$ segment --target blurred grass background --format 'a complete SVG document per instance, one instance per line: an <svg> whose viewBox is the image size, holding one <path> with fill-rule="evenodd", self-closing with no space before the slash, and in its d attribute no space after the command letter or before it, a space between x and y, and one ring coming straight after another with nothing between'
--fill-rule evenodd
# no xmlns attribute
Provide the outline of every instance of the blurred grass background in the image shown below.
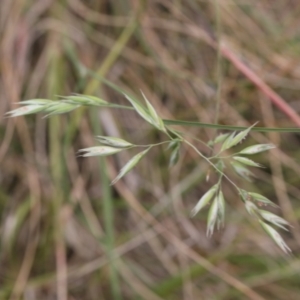
<svg viewBox="0 0 300 300"><path fill-rule="evenodd" d="M215 179L212 172L209 182L204 181L209 167L188 149L182 149L179 163L168 171L168 153L163 146L153 149L135 169L113 187L108 184L133 154L131 150L106 159L75 157L78 149L95 145L94 135L99 134L122 137L134 143L147 144L163 141L164 137L146 124L136 113L119 110L99 110L91 108L45 119L40 115L0 120L0 209L1 214L0 299L57 299L61 300L126 299L185 299L300 299L300 279L299 182L300 168L299 133L253 133L244 145L271 142L279 146L269 154L257 155L257 161L266 165L266 169L254 171L257 177L250 183L233 178L244 189L261 193L280 205L282 214L293 226L291 233L281 233L293 251L293 257L285 257L258 225L246 214L242 203L231 186L223 185L227 202L226 228L209 239L205 236L207 211L192 219L188 218L190 210ZM221 81L219 121L223 124L248 126L259 120L259 126L293 127L298 121L271 103L278 96L296 112L300 111L299 93L300 87L300 1L200 0L110 0L38 0L0 0L0 115L16 107L20 100L39 98L56 98L75 92L96 95L115 103L126 103L123 97L104 85L91 74L107 78L119 86L138 95L141 88L164 118L213 123L215 119L217 91ZM213 130L191 127L175 127L206 142L216 134ZM206 148L199 144L199 148L205 152Z"/></svg>

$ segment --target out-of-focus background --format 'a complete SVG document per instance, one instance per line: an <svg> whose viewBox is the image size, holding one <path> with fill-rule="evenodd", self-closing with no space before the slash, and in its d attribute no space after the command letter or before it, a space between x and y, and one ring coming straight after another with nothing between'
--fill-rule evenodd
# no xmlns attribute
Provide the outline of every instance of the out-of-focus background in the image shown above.
<svg viewBox="0 0 300 300"><path fill-rule="evenodd" d="M219 122L223 124L249 126L258 120L261 127L299 127L300 95L300 1L209 0L148 0L63 0L1 0L0 7L0 210L1 214L0 227L0 299L50 300L137 299L153 300L164 299L178 300L203 299L300 299L300 263L298 259L300 247L299 206L300 142L298 133L253 133L243 144L274 143L278 148L254 157L267 168L252 171L257 177L250 183L229 173L237 184L247 190L262 193L281 207L275 212L287 219L293 226L290 232L279 231L293 252L291 257L285 256L252 217L248 217L242 202L232 187L224 182L223 189L227 203L225 228L208 239L206 235L207 209L191 220L189 213L201 196L215 183L216 177L212 172L208 182L204 179L209 171L208 165L189 149L183 147L178 164L168 170L169 152L163 146L152 149L136 168L114 186L108 185L120 169L136 152L132 149L104 159L76 157L76 150L96 145L95 134L118 136L134 143L145 144L162 142L165 137L143 121L136 113L124 110L80 109L68 114L46 118L41 114L15 118L4 118L5 112L17 108L20 100L39 98L58 99L61 94L82 93L99 96L113 103L128 104L123 96L102 84L95 76L107 78L118 86L139 96L141 88L163 118L214 123L218 85L222 83ZM211 129L181 126L178 130L207 142L216 133ZM207 149L199 142L198 148L209 156Z"/></svg>

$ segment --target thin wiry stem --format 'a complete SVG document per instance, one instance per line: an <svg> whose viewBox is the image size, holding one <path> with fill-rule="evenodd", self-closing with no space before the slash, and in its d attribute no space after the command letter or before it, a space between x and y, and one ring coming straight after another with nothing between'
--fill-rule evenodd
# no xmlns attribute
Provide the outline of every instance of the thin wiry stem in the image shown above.
<svg viewBox="0 0 300 300"><path fill-rule="evenodd" d="M240 188L225 174L216 167L216 165L211 162L210 159L205 156L192 144L186 140L183 140L183 141L195 150L197 154L207 161L212 167L224 177L236 188L238 192L240 192Z"/></svg>
<svg viewBox="0 0 300 300"><path fill-rule="evenodd" d="M142 145L135 145L135 147L152 147L164 144L169 143L172 141L170 140L166 141L165 141L158 143L154 144Z"/></svg>

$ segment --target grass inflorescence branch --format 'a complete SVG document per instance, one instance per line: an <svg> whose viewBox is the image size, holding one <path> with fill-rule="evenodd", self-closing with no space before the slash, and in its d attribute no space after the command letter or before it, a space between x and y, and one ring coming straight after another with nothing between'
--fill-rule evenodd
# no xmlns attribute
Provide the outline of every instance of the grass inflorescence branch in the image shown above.
<svg viewBox="0 0 300 300"><path fill-rule="evenodd" d="M224 155L224 153L241 143L255 127L256 123L249 127L239 131L240 127L231 127L213 124L208 125L213 128L237 129L232 133L221 134L206 143L208 148L216 147L219 151L212 156L208 157L203 153L181 133L169 127L169 125L196 125L190 122L163 120L143 93L141 93L146 105L144 105L134 97L117 88L126 98L132 106L114 104L94 96L76 94L62 97L61 101L53 101L46 99L34 99L21 102L21 107L7 113L6 115L12 117L37 113L45 113L46 117L69 112L81 106L87 106L113 108L128 109L136 111L143 119L165 135L167 139L160 143L145 145L139 145L117 137L99 136L94 137L100 145L82 149L77 152L79 156L86 157L111 155L134 148L142 147L146 149L134 155L122 168L111 184L115 184L136 166L147 154L152 148L168 143L167 151L170 151L169 167L173 166L178 162L181 146L185 144L192 149L213 168L218 178L218 182L208 189L195 206L190 213L191 217L195 216L208 205L210 205L207 221L207 236L211 237L215 229L220 229L224 226L226 202L222 187L223 179L227 180L235 189L243 202L248 213L255 218L267 233L286 254L291 251L280 235L273 227L275 226L288 231L288 222L275 214L260 208L268 205L276 207L274 203L262 195L244 190L237 185L225 172L225 167L228 163L236 174L246 180L251 180L252 174L248 167L263 167L248 157L275 148L273 144L261 144L249 146L234 154Z"/></svg>

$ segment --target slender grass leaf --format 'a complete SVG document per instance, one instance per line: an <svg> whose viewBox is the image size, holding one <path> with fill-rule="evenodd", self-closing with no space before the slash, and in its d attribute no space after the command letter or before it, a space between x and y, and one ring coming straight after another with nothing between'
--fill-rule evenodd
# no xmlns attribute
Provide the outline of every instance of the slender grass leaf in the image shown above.
<svg viewBox="0 0 300 300"><path fill-rule="evenodd" d="M192 126L206 128L210 128L224 130L235 130L233 131L247 129L247 127L241 126L224 125L216 124L203 123L195 121L173 120L163 119L164 125L168 125ZM88 74L94 78L100 81L101 81L114 90L120 93L125 95L126 94L125 90L116 85L110 81L92 71L88 69L82 65L82 67L85 71ZM261 127L254 127L250 130L252 131L265 132L300 132L300 128L296 127L297 128L283 128Z"/></svg>
<svg viewBox="0 0 300 300"><path fill-rule="evenodd" d="M247 129L247 127L242 126L224 125L207 123L203 123L195 121L174 120L164 119L163 121L165 125L176 125L194 127L209 128L223 130L230 130L234 131L243 130ZM252 131L261 132L279 132L283 133L288 132L300 132L300 128L299 127L293 128L284 128L264 127L254 127L250 130Z"/></svg>

